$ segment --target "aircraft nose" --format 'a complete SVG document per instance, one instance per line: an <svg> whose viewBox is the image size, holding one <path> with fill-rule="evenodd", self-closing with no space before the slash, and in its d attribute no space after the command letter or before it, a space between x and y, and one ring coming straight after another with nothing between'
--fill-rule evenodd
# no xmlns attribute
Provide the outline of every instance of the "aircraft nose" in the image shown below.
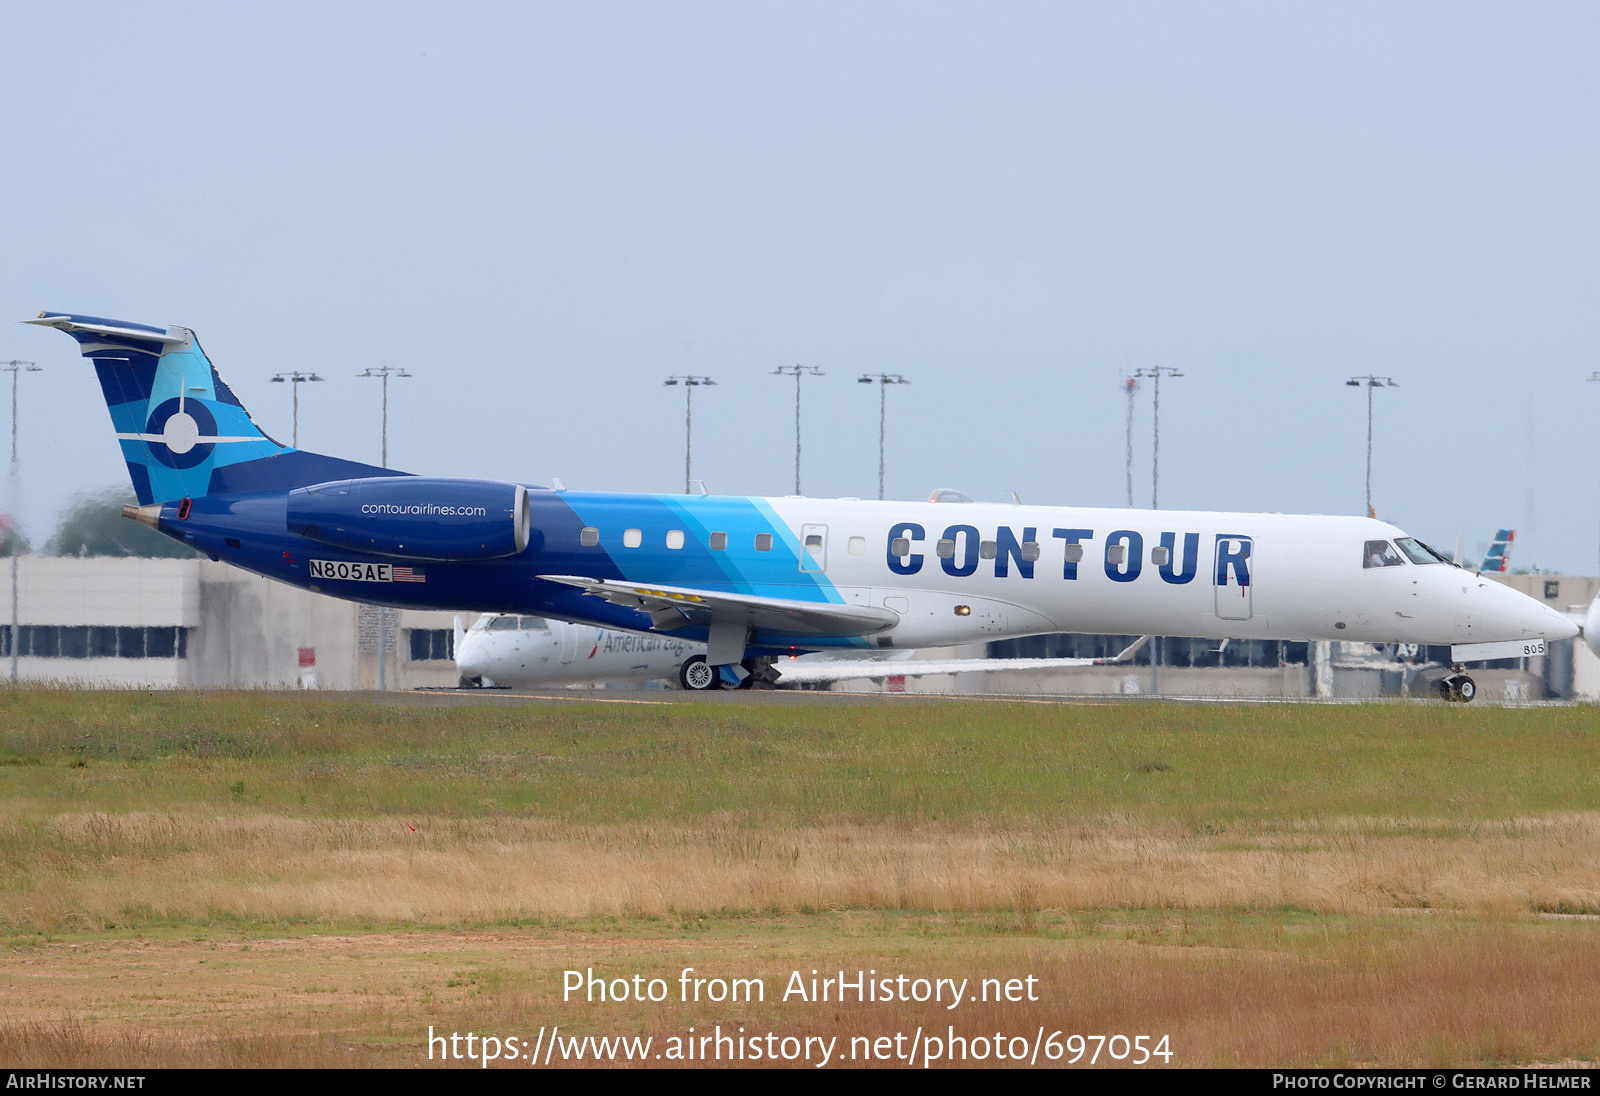
<svg viewBox="0 0 1600 1096"><path fill-rule="evenodd" d="M1580 628L1571 618L1546 606L1541 606L1548 622L1544 635L1547 640L1561 640L1576 637L1580 632Z"/></svg>
<svg viewBox="0 0 1600 1096"><path fill-rule="evenodd" d="M1497 583L1489 583L1488 588L1495 595L1493 604L1507 638L1515 638L1541 636L1549 641L1569 639L1579 634L1579 628L1574 621L1534 598Z"/></svg>
<svg viewBox="0 0 1600 1096"><path fill-rule="evenodd" d="M488 666L487 656L477 644L464 643L456 651L456 661L459 672L467 676L478 676L485 672Z"/></svg>

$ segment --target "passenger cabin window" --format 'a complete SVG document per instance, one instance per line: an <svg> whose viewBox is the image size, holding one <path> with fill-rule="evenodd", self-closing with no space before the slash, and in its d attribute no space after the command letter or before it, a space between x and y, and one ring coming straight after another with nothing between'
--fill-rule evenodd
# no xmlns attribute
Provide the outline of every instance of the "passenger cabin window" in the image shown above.
<svg viewBox="0 0 1600 1096"><path fill-rule="evenodd" d="M996 541L984 540L980 542L980 558L984 560L992 560L996 558L998 554L998 546Z"/></svg>
<svg viewBox="0 0 1600 1096"><path fill-rule="evenodd" d="M1082 544L1068 544L1065 549L1065 553L1064 557L1066 562L1073 563L1081 562L1084 555L1084 550Z"/></svg>
<svg viewBox="0 0 1600 1096"><path fill-rule="evenodd" d="M858 536L853 536L848 539L848 550L851 555L864 555L866 548L866 538Z"/></svg>
<svg viewBox="0 0 1600 1096"><path fill-rule="evenodd" d="M684 531L675 529L667 531L666 538L666 547L670 550L677 550L682 549L684 542Z"/></svg>
<svg viewBox="0 0 1600 1096"><path fill-rule="evenodd" d="M1155 546L1151 552L1151 563L1156 566L1167 566L1170 562L1170 550L1165 546Z"/></svg>
<svg viewBox="0 0 1600 1096"><path fill-rule="evenodd" d="M892 539L890 547L891 554L897 557L904 557L909 555L911 550L909 538L903 537Z"/></svg>
<svg viewBox="0 0 1600 1096"><path fill-rule="evenodd" d="M955 552L955 547L954 540L950 538L945 538L938 541L936 547L936 555L942 559L953 559Z"/></svg>
<svg viewBox="0 0 1600 1096"><path fill-rule="evenodd" d="M756 535L755 540L755 549L759 552L770 552L772 545L772 535L769 533L761 533Z"/></svg>
<svg viewBox="0 0 1600 1096"><path fill-rule="evenodd" d="M727 536L726 532L711 532L709 539L709 546L711 550L720 551L725 551L727 544Z"/></svg>
<svg viewBox="0 0 1600 1096"><path fill-rule="evenodd" d="M1402 557L1392 544L1385 540L1373 540L1365 542L1363 559L1365 568L1378 568L1404 565Z"/></svg>
<svg viewBox="0 0 1600 1096"><path fill-rule="evenodd" d="M637 528L624 529L623 540L624 547L631 548L637 548L641 546L642 542L642 531Z"/></svg>
<svg viewBox="0 0 1600 1096"><path fill-rule="evenodd" d="M599 532L597 528L591 527L584 527L580 533L580 545L586 547L596 547L599 543Z"/></svg>
<svg viewBox="0 0 1600 1096"><path fill-rule="evenodd" d="M823 539L821 535L817 534L808 534L805 538L805 547L809 550L821 549L823 544Z"/></svg>
<svg viewBox="0 0 1600 1096"><path fill-rule="evenodd" d="M1025 541L1022 545L1022 557L1024 561L1033 562L1041 559L1041 547L1039 543L1035 541Z"/></svg>
<svg viewBox="0 0 1600 1096"><path fill-rule="evenodd" d="M1125 560L1126 548L1124 544L1114 544L1108 546L1106 552L1106 562L1113 565L1119 565L1123 564Z"/></svg>

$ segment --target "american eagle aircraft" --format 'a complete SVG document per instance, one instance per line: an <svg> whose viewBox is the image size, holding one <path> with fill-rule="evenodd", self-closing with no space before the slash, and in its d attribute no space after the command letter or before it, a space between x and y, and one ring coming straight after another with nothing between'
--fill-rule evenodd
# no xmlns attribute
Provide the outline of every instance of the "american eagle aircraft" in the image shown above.
<svg viewBox="0 0 1600 1096"><path fill-rule="evenodd" d="M44 311L30 321L71 335L95 367L139 503L125 513L211 557L299 587L352 600L399 607L530 614L705 642L705 661L685 677L691 689L713 689L772 674L778 657L809 650L896 650L1054 632L1452 644L1451 695L1468 700L1476 691L1461 662L1543 652L1546 641L1575 636L1577 625L1531 598L1465 570L1392 525L1371 518L913 502L564 492L513 482L425 477L302 451L267 438L218 374L192 331Z"/></svg>
<svg viewBox="0 0 1600 1096"><path fill-rule="evenodd" d="M706 646L663 635L649 635L518 614L485 614L468 629L457 615L455 631L455 660L462 682L496 686L541 687L556 684L592 684L605 681L640 682L674 678L687 689L705 661ZM974 672L999 669L1022 670L1109 664L1126 661L1143 645L1143 637L1113 658L1055 658L912 660L913 650L889 651L847 658L813 654L781 660L781 678L784 685ZM740 684L755 684L754 673Z"/></svg>

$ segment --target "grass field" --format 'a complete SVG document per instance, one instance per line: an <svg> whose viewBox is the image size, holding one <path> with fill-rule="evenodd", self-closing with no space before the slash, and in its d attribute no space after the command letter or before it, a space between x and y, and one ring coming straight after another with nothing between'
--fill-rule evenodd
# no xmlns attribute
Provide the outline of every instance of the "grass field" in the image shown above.
<svg viewBox="0 0 1600 1096"><path fill-rule="evenodd" d="M679 1037L716 1028L839 1040L927 1031L1168 1036L1172 1065L1509 1064L1600 1060L1600 793L1600 714L1592 707L1516 709L1420 704L1354 706L999 703L955 700L888 703L426 706L346 695L0 691L0 1062L25 1065L428 1064L427 1028L533 1039L544 1025L579 1034ZM779 1000L793 973L814 970L1002 983L1032 975L1035 1000L931 1003ZM666 1002L563 1000L564 970L662 980ZM762 1002L679 1001L682 968L763 982Z"/></svg>

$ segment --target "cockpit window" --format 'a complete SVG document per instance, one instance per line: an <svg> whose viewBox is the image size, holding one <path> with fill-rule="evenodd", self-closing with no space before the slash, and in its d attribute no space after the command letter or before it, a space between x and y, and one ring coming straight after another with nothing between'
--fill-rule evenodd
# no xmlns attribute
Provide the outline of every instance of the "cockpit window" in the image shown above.
<svg viewBox="0 0 1600 1096"><path fill-rule="evenodd" d="M488 625L488 630L500 631L507 630L518 630L518 618L513 615L503 615L492 618Z"/></svg>
<svg viewBox="0 0 1600 1096"><path fill-rule="evenodd" d="M522 616L518 619L520 630L549 630L549 625L545 618L534 616Z"/></svg>
<svg viewBox="0 0 1600 1096"><path fill-rule="evenodd" d="M1403 559L1392 544L1385 540L1370 540L1365 543L1363 558L1365 568L1377 568L1403 565Z"/></svg>
<svg viewBox="0 0 1600 1096"><path fill-rule="evenodd" d="M1397 538L1396 543L1410 561L1415 564L1426 565L1452 562L1435 549L1416 539L1408 538Z"/></svg>

